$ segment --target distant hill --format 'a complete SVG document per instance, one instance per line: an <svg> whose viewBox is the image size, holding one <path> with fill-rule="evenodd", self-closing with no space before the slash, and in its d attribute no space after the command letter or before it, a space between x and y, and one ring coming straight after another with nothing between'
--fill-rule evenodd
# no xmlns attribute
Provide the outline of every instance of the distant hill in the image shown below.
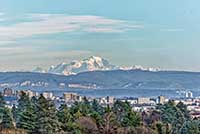
<svg viewBox="0 0 200 134"><path fill-rule="evenodd" d="M101 88L108 89L110 88L115 89L132 88L136 88L140 89L145 88L175 88L180 89L184 88L188 89L195 88L200 88L200 73L196 72L171 71L158 71L156 72L140 70L113 70L109 71L93 71L80 73L75 75L71 75L67 76L44 73L20 72L4 72L0 73L0 88L9 87L19 89L23 88L38 89L52 89L75 88L97 89Z"/></svg>

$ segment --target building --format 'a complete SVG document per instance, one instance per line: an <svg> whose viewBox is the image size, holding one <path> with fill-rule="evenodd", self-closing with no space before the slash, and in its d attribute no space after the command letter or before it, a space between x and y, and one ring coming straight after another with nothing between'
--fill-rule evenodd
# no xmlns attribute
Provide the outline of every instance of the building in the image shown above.
<svg viewBox="0 0 200 134"><path fill-rule="evenodd" d="M189 91L185 93L185 97L188 98L193 98L193 93L190 91Z"/></svg>
<svg viewBox="0 0 200 134"><path fill-rule="evenodd" d="M16 91L17 96L19 97L22 93L22 92L26 94L29 98L32 98L34 95L35 97L39 96L39 93L37 92L35 92L31 90L19 90L21 91Z"/></svg>
<svg viewBox="0 0 200 134"><path fill-rule="evenodd" d="M82 101L82 97L76 93L64 93L63 96L63 100L64 98L65 102L74 101Z"/></svg>
<svg viewBox="0 0 200 134"><path fill-rule="evenodd" d="M141 98L138 98L138 104L149 104L150 102L150 98L143 97L139 97Z"/></svg>
<svg viewBox="0 0 200 134"><path fill-rule="evenodd" d="M54 96L52 92L43 92L42 94L46 99L50 99L53 100L54 98Z"/></svg>
<svg viewBox="0 0 200 134"><path fill-rule="evenodd" d="M165 97L163 96L159 96L158 99L158 104L164 104L165 102Z"/></svg>
<svg viewBox="0 0 200 134"><path fill-rule="evenodd" d="M126 101L130 103L132 105L134 105L138 103L138 99L136 98L132 98L130 99L121 99L122 102L126 102Z"/></svg>
<svg viewBox="0 0 200 134"><path fill-rule="evenodd" d="M3 92L3 95L6 96L13 96L13 94L14 94L12 89L8 88L5 88Z"/></svg>
<svg viewBox="0 0 200 134"><path fill-rule="evenodd" d="M114 102L114 97L110 96L107 96L106 99L106 103L109 104L113 104Z"/></svg>
<svg viewBox="0 0 200 134"><path fill-rule="evenodd" d="M37 97L39 94L36 92L34 92L30 90L25 90L24 93L25 91L26 95L28 95L29 98L32 98L33 96Z"/></svg>

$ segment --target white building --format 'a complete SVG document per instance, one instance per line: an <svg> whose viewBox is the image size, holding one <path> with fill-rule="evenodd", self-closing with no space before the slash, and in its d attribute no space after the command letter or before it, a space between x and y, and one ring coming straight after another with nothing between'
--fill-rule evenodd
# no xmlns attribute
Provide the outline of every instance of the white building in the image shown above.
<svg viewBox="0 0 200 134"><path fill-rule="evenodd" d="M150 104L151 103L150 98L143 97L139 97L141 98L138 98L138 104Z"/></svg>
<svg viewBox="0 0 200 134"><path fill-rule="evenodd" d="M189 91L185 93L185 97L188 98L193 98L193 93L190 91Z"/></svg>
<svg viewBox="0 0 200 134"><path fill-rule="evenodd" d="M63 96L63 100L64 98L65 102L76 101L80 101L78 102L82 101L82 96L81 96L76 93L64 93Z"/></svg>
<svg viewBox="0 0 200 134"><path fill-rule="evenodd" d="M53 93L51 92L43 92L42 94L46 99L50 99L53 100L54 98Z"/></svg>

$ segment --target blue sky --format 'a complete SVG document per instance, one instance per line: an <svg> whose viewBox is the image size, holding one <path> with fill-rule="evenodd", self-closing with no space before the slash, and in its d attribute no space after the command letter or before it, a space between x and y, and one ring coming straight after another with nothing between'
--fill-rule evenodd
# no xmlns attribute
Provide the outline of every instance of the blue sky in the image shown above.
<svg viewBox="0 0 200 134"><path fill-rule="evenodd" d="M53 0L1 0L0 5L0 71L31 70L37 66L46 68L51 65L54 65L61 62L68 62L75 59L83 59L92 55L101 56L109 60L114 64L123 66L140 65L147 67L159 67L163 69L176 70L181 70L200 71L200 52L199 54L200 46L200 8L199 10L200 1L196 0L169 0L165 1L157 0L129 0L123 1L109 0L61 0L57 1Z"/></svg>

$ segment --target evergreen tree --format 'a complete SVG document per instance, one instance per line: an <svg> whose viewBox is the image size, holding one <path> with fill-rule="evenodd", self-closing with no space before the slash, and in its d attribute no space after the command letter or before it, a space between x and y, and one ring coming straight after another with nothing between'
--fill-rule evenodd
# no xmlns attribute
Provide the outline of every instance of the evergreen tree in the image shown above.
<svg viewBox="0 0 200 134"><path fill-rule="evenodd" d="M103 115L104 110L102 106L98 103L96 99L95 98L92 102L92 110L100 114L101 115Z"/></svg>
<svg viewBox="0 0 200 134"><path fill-rule="evenodd" d="M1 125L3 128L14 128L14 124L12 116L10 109L5 107L3 110L3 113Z"/></svg>
<svg viewBox="0 0 200 134"><path fill-rule="evenodd" d="M17 125L18 127L19 119L21 115L26 109L29 105L31 103L29 98L24 91L21 91L20 94L20 98L19 98L17 107L16 111L15 115L16 114L15 116L16 120L15 118L16 122Z"/></svg>
<svg viewBox="0 0 200 134"><path fill-rule="evenodd" d="M81 102L75 102L71 108L71 113L75 114L74 115L89 116L90 115L92 110L91 111L91 107L88 101L85 101ZM79 116L75 116L77 117Z"/></svg>
<svg viewBox="0 0 200 134"><path fill-rule="evenodd" d="M138 126L140 124L141 120L140 116L135 112L133 111L132 110L130 103L126 101L127 102L123 102L118 100L118 101L115 102L113 108L112 107L113 112L117 115L117 118L118 122L122 125L120 126L127 127Z"/></svg>
<svg viewBox="0 0 200 134"><path fill-rule="evenodd" d="M102 117L104 113L104 108L98 103L96 99L95 98L92 102L91 107L91 112L90 116L94 119L95 119L97 126L100 126L103 122L103 117Z"/></svg>
<svg viewBox="0 0 200 134"><path fill-rule="evenodd" d="M30 103L30 99L27 94L23 91L20 92L20 97L18 101L18 109L20 112L26 109L27 105L28 107Z"/></svg>
<svg viewBox="0 0 200 134"><path fill-rule="evenodd" d="M176 106L178 107L176 108L179 108L182 113L183 113L185 118L188 120L190 120L190 115L188 109L187 111L187 107L184 103L183 105L183 102L179 102Z"/></svg>
<svg viewBox="0 0 200 134"><path fill-rule="evenodd" d="M166 124L166 129L167 131L169 127L169 123L172 127L171 130L170 130L172 134L174 134L179 133L180 129L186 120L185 116L184 115L180 109L175 105L173 101L169 101L169 102L163 105L158 106L159 111L160 109L162 121Z"/></svg>
<svg viewBox="0 0 200 134"><path fill-rule="evenodd" d="M52 101L48 100L42 95L41 94L37 102L37 120L36 129L35 129L37 134L53 134L57 133L60 129L60 125L57 118L56 113L56 109L54 103Z"/></svg>
<svg viewBox="0 0 200 134"><path fill-rule="evenodd" d="M180 131L180 134L199 134L200 132L200 121L196 120L192 121L186 121Z"/></svg>
<svg viewBox="0 0 200 134"><path fill-rule="evenodd" d="M27 130L29 133L33 133L34 131L35 128L36 130L36 119L37 115L35 107L33 103L30 103L23 112L21 112L19 116L19 121L17 125L19 129L20 128Z"/></svg>
<svg viewBox="0 0 200 134"><path fill-rule="evenodd" d="M74 121L72 116L67 106L67 105L64 104L60 106L58 111L57 114L57 116L60 123L61 121L61 126L62 130L67 131L71 131L75 128L73 128L73 123Z"/></svg>
<svg viewBox="0 0 200 134"><path fill-rule="evenodd" d="M2 93L0 91L0 108L4 108L5 107L5 103Z"/></svg>
<svg viewBox="0 0 200 134"><path fill-rule="evenodd" d="M5 102L2 94L0 91L0 117L2 121L5 105Z"/></svg>
<svg viewBox="0 0 200 134"><path fill-rule="evenodd" d="M12 110L13 110L13 116L15 116L16 120L16 124L18 128L24 129L28 131L29 133L33 133L36 126L36 118L37 114L36 111L36 107L34 103L33 103L25 92L21 91L20 98L18 101L18 106L16 110L14 108L14 106ZM17 112L15 114L14 110L15 111Z"/></svg>
<svg viewBox="0 0 200 134"><path fill-rule="evenodd" d="M122 124L123 127L136 127L140 125L141 121L141 117L135 112L131 110L127 112L124 117L121 124Z"/></svg>
<svg viewBox="0 0 200 134"><path fill-rule="evenodd" d="M1 127L6 128L13 128L14 126L14 122L12 116L12 114L9 108L5 107L5 102L2 94L0 91L0 113L1 123Z"/></svg>
<svg viewBox="0 0 200 134"><path fill-rule="evenodd" d="M13 118L15 121L16 123L17 115L17 109L15 103L12 107L12 112L11 110L13 117Z"/></svg>

